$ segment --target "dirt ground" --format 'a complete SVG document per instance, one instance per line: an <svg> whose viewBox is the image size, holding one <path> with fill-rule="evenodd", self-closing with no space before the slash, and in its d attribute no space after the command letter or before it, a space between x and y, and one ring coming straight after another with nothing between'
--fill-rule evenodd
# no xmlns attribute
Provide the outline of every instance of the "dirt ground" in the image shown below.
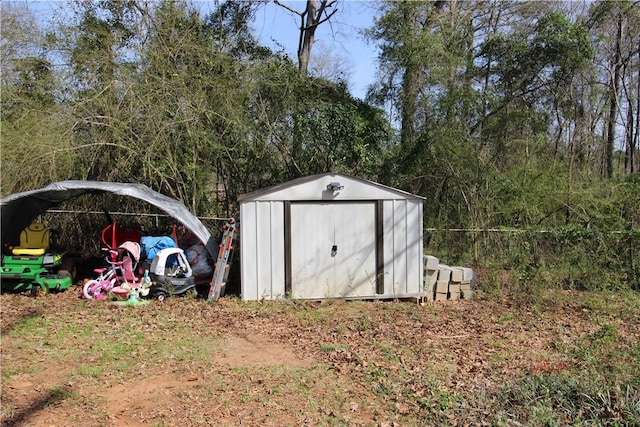
<svg viewBox="0 0 640 427"><path fill-rule="evenodd" d="M217 304L195 299L172 298L140 307L115 307L104 301L82 300L75 289L35 298L22 295L0 294L1 322L2 426L55 426L328 425L380 426L429 425L435 414L454 426L496 422L490 401L505 384L533 374L560 372L576 368L568 350L600 329L595 319L605 315L584 296L574 297L568 292L542 300L534 306L519 303L510 298L482 298L470 301L418 304L412 301L322 302L243 302L235 298L223 298ZM640 342L640 320L629 322L630 317L608 318L624 343Z"/></svg>

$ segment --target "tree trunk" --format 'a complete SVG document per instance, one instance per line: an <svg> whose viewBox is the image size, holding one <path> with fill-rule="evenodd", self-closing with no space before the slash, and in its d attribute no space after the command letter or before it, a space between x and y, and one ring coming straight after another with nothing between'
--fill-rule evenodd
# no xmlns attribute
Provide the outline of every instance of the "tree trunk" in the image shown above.
<svg viewBox="0 0 640 427"><path fill-rule="evenodd" d="M301 30L301 41L299 44L298 51L299 71L304 74L307 74L310 58L312 46L313 46L315 37L315 31L317 27L317 17L316 16L318 9L316 0L308 0L306 10L306 22Z"/></svg>
<svg viewBox="0 0 640 427"><path fill-rule="evenodd" d="M634 173L637 169L635 165L635 152L638 147L639 142L640 138L640 44L639 42L638 53L638 63L639 69L637 74L638 80L636 88L637 89L636 98L636 105L635 128L635 132L632 139L630 146L630 168L629 172L630 174Z"/></svg>
<svg viewBox="0 0 640 427"><path fill-rule="evenodd" d="M610 84L609 101L609 114L607 128L607 135L604 152L604 175L610 179L613 174L613 156L615 140L616 120L618 109L618 91L621 68L621 42L623 30L623 15L619 12L617 23L617 28L614 57L613 60L613 73Z"/></svg>
<svg viewBox="0 0 640 427"><path fill-rule="evenodd" d="M329 20L337 11L336 8L329 13L326 11L334 6L337 0L321 0L319 4L317 0L307 0L305 9L302 13L284 4L277 0L273 0L275 4L282 7L299 16L300 18L299 40L297 53L298 57L298 68L300 72L305 75L308 73L308 69L311 56L311 52L315 39L315 31L319 25Z"/></svg>
<svg viewBox="0 0 640 427"><path fill-rule="evenodd" d="M401 104L402 108L401 117L401 146L406 149L410 149L414 146L416 137L415 124L418 97L421 81L420 83L421 66L413 57L413 51L415 47L417 35L422 29L418 27L418 6L410 2L406 2L403 8L403 19L408 31L409 36L405 42L408 44L407 49L408 56L405 60L405 69L402 80L402 85ZM432 15L441 11L446 1L434 1ZM425 30L429 26L425 24Z"/></svg>
<svg viewBox="0 0 640 427"><path fill-rule="evenodd" d="M409 44L408 49L409 56L406 60L406 65L402 81L402 86L401 103L402 107L401 118L401 146L406 150L412 148L415 142L415 115L417 108L417 100L419 89L420 66L411 56L413 40L412 39L417 32L417 8L409 6L404 8L403 15L404 21L408 29L409 39L405 42Z"/></svg>
<svg viewBox="0 0 640 427"><path fill-rule="evenodd" d="M624 169L627 174L633 173L633 160L635 125L634 121L633 108L633 101L631 98L627 98L627 122L625 138L625 148Z"/></svg>

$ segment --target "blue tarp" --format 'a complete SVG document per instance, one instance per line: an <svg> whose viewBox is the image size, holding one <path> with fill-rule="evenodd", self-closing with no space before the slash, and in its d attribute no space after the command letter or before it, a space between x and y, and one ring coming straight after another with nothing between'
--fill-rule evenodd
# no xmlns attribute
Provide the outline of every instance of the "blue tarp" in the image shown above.
<svg viewBox="0 0 640 427"><path fill-rule="evenodd" d="M140 243L143 251L146 255L146 259L151 263L156 254L161 250L167 248L172 248L176 247L174 240L168 236L143 236Z"/></svg>

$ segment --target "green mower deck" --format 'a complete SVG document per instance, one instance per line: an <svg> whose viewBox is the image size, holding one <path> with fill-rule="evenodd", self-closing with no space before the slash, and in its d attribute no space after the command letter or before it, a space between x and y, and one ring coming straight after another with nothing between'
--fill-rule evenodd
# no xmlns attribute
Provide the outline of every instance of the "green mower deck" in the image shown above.
<svg viewBox="0 0 640 427"><path fill-rule="evenodd" d="M3 265L0 270L0 287L2 291L19 292L31 291L34 295L41 291L45 292L54 291L61 291L70 287L73 283L72 278L68 275L60 275L51 273L48 269L49 266L55 266L60 264L61 260L61 255L55 254L48 256L41 257L23 256L17 256L13 255L3 257Z"/></svg>

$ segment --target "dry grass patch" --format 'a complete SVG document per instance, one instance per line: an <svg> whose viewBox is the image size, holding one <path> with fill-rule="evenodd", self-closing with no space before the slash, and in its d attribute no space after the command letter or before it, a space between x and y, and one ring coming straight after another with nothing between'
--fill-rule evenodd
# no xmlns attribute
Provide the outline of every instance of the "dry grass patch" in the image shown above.
<svg viewBox="0 0 640 427"><path fill-rule="evenodd" d="M538 295L527 303L504 294L467 301L422 305L395 301L263 302L244 303L231 297L212 304L201 300L173 298L139 307L118 307L106 301L85 301L73 291L36 298L7 294L0 295L2 314L2 421L5 426L43 426L70 423L76 426L149 426L238 425L350 425L377 426L395 422L400 425L504 425L603 424L638 425L640 418L640 377L636 363L640 358L640 296L555 291Z"/></svg>

